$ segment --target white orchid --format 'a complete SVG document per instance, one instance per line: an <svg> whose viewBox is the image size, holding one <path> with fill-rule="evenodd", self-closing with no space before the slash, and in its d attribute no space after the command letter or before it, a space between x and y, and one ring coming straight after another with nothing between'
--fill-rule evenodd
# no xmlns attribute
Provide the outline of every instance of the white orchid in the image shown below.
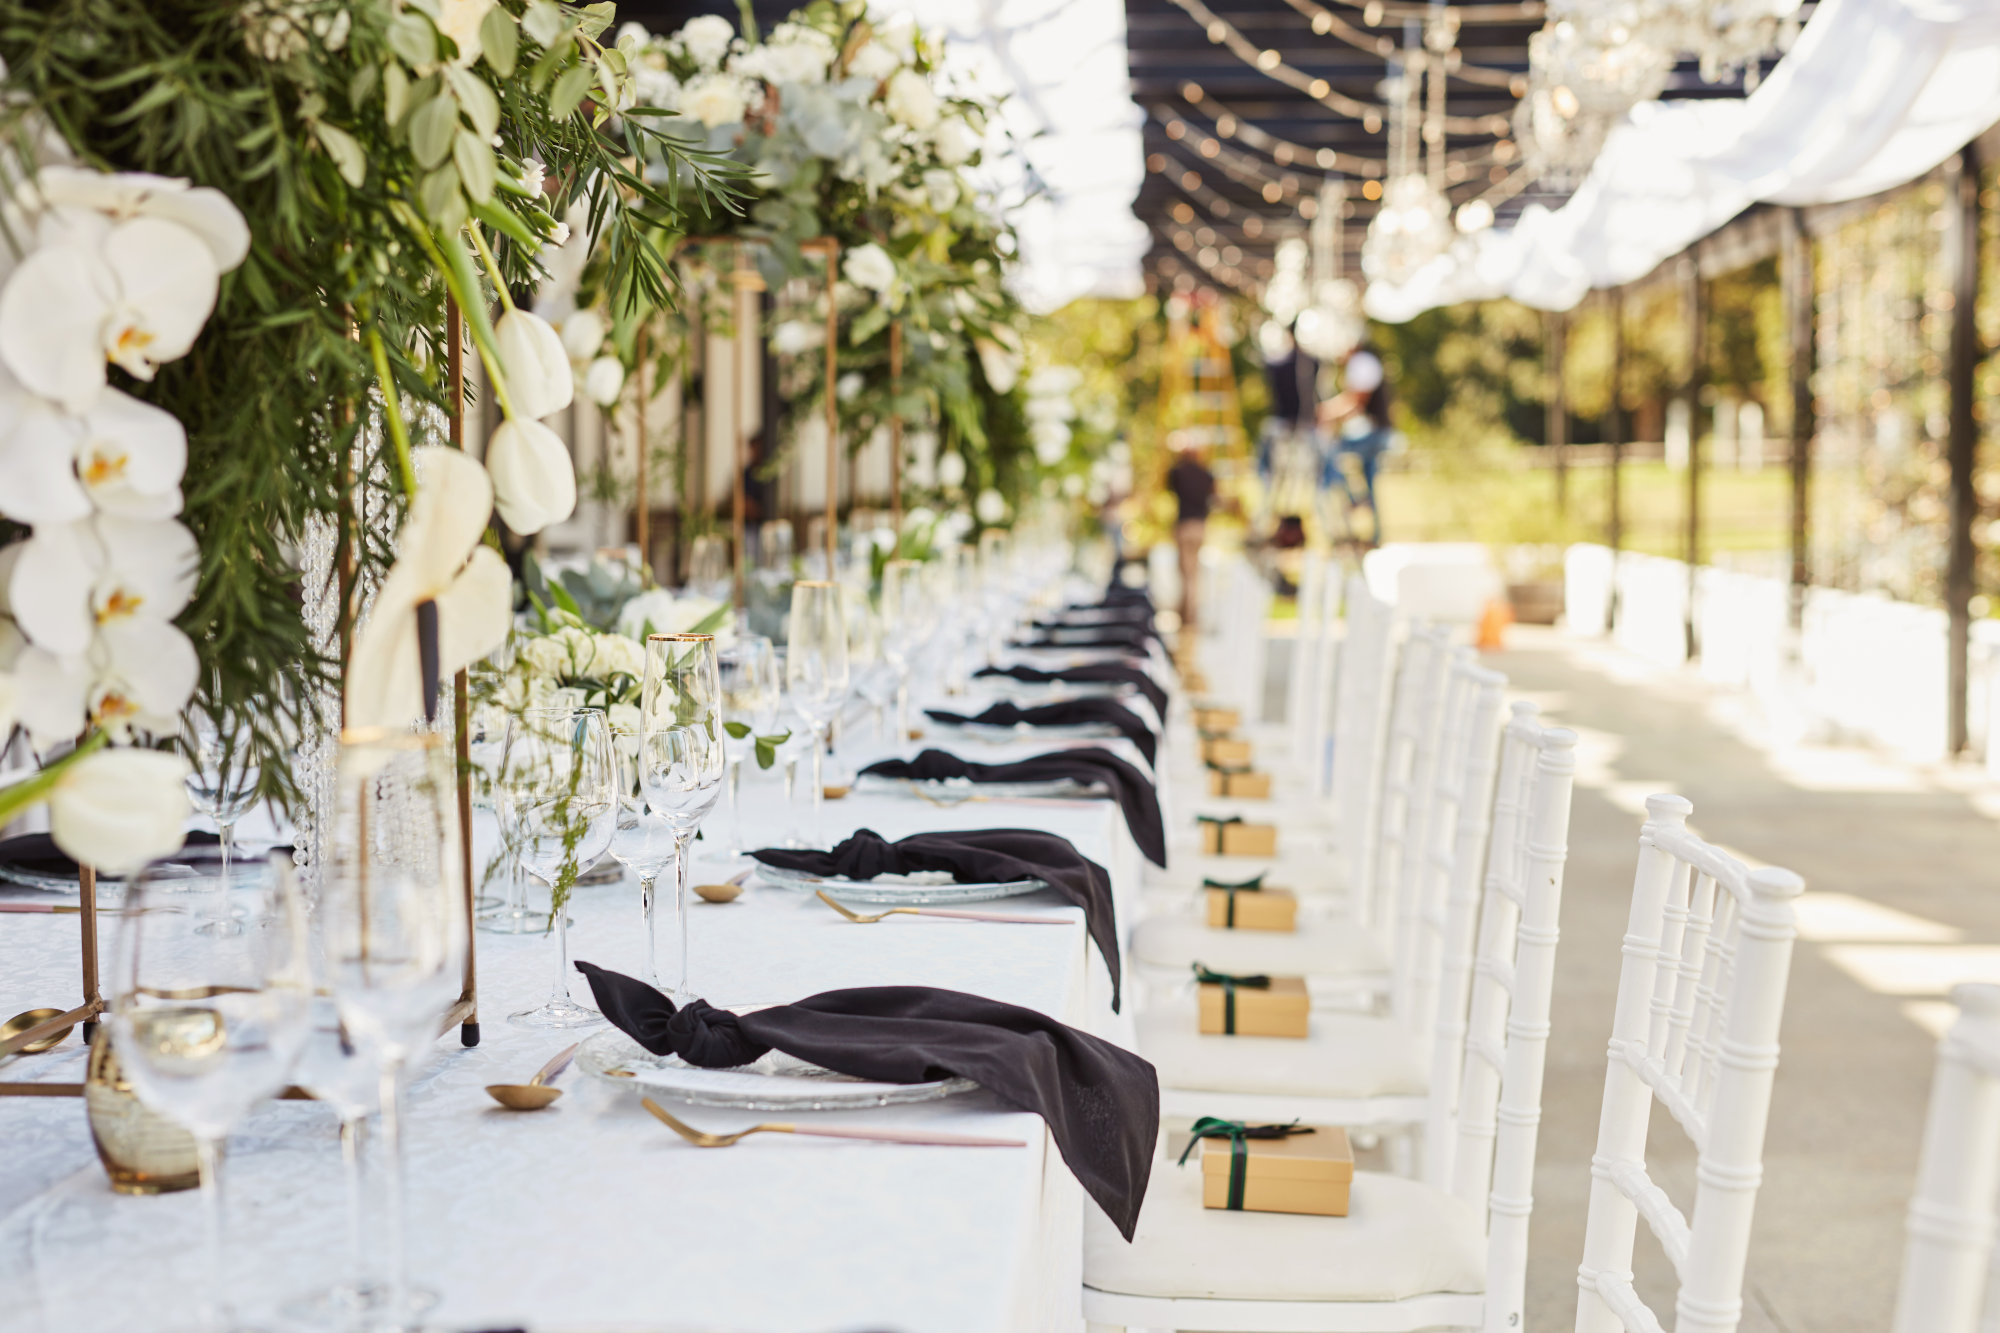
<svg viewBox="0 0 2000 1333"><path fill-rule="evenodd" d="M184 428L171 414L113 389L105 389L82 416L67 413L54 403L28 392L0 367L0 515L25 523L69 522L89 516L94 509L136 518L167 518L179 512L186 449Z"/></svg>
<svg viewBox="0 0 2000 1333"><path fill-rule="evenodd" d="M31 208L93 210L114 221L148 217L176 223L194 233L210 249L219 272L230 272L245 259L251 242L247 224L233 202L219 189L192 186L186 179L163 177L147 173L105 173L82 168L52 165L42 167L23 196L24 206Z"/></svg>
<svg viewBox="0 0 2000 1333"><path fill-rule="evenodd" d="M194 646L185 633L164 620L136 617L101 626L83 653L58 654L33 644L23 650L13 666L19 694L19 719L37 745L47 746L76 736L88 726L100 726L121 739L132 726L155 732L171 732L198 684L199 665Z"/></svg>
<svg viewBox="0 0 2000 1333"><path fill-rule="evenodd" d="M566 520L574 512L576 496L574 466L563 440L545 425L525 419L503 422L488 442L486 460L498 512L509 528L520 535L533 535L551 524Z"/></svg>
<svg viewBox="0 0 2000 1333"><path fill-rule="evenodd" d="M495 327L495 337L512 411L520 417L539 419L569 406L574 397L574 379L563 341L546 319L525 310L511 309L501 316Z"/></svg>
<svg viewBox="0 0 2000 1333"><path fill-rule="evenodd" d="M938 122L940 114L936 95L927 77L915 69L902 69L888 80L884 96L884 105L890 116L898 122L920 132L930 131Z"/></svg>
<svg viewBox="0 0 2000 1333"><path fill-rule="evenodd" d="M28 641L58 655L81 655L90 648L93 634L104 626L136 618L167 622L180 612L193 595L200 557L192 534L177 519L141 520L96 518L39 525L31 537L0 551L8 607Z"/></svg>
<svg viewBox="0 0 2000 1333"><path fill-rule="evenodd" d="M896 281L896 267L893 259L879 244L869 242L847 252L842 263L842 274L855 286L880 294L887 293Z"/></svg>
<svg viewBox="0 0 2000 1333"><path fill-rule="evenodd" d="M500 555L481 541L493 508L494 489L485 469L460 450L434 446L414 450L419 485L397 543L397 557L364 624L356 635L346 685L347 725L400 728L417 719L422 711L421 659L416 609L425 600L437 604L439 673L445 677L492 651L505 640L512 617L512 577Z"/></svg>
<svg viewBox="0 0 2000 1333"><path fill-rule="evenodd" d="M601 407L610 407L617 402L624 386L625 370L620 361L614 356L601 356L592 361L586 369L584 385L587 396Z"/></svg>
<svg viewBox="0 0 2000 1333"><path fill-rule="evenodd" d="M728 20L718 15L703 15L692 19L681 29L676 38L693 61L704 69L715 69L727 53L736 32Z"/></svg>
<svg viewBox="0 0 2000 1333"><path fill-rule="evenodd" d="M100 750L77 759L62 772L48 798L51 837L66 854L83 863L114 874L126 874L178 850L184 841L184 825L191 811L185 786L188 764L179 754L144 749Z"/></svg>

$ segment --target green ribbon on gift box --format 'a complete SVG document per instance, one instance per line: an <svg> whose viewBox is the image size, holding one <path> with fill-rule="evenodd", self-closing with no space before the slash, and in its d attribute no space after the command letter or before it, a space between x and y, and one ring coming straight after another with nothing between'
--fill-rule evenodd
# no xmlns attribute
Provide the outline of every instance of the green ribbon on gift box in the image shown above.
<svg viewBox="0 0 2000 1333"><path fill-rule="evenodd" d="M1213 761L1205 761L1206 767L1212 771L1228 776L1247 774L1254 772L1254 767L1249 764L1224 764Z"/></svg>
<svg viewBox="0 0 2000 1333"><path fill-rule="evenodd" d="M1266 871L1257 875L1248 880L1232 884L1205 877L1202 882L1202 888L1223 890L1227 893L1224 929L1234 929L1236 925L1236 894L1240 892L1261 892Z"/></svg>
<svg viewBox="0 0 2000 1333"><path fill-rule="evenodd" d="M1222 987L1224 1003L1224 1035L1236 1035L1236 993L1239 988L1245 989L1268 990L1272 984L1271 976L1259 974L1241 976L1211 971L1197 961L1192 965L1197 984L1218 985Z"/></svg>
<svg viewBox="0 0 2000 1333"><path fill-rule="evenodd" d="M1191 1128L1192 1137L1176 1164L1183 1165L1202 1139L1228 1137L1231 1142L1231 1166L1226 1208L1233 1211L1242 1211L1247 1170L1247 1141L1251 1139L1272 1140L1317 1132L1314 1128L1299 1125L1296 1120L1288 1124L1254 1125L1212 1117L1200 1117Z"/></svg>
<svg viewBox="0 0 2000 1333"><path fill-rule="evenodd" d="M1240 815L1219 816L1204 814L1200 814L1195 817L1198 824L1210 824L1221 826L1244 823L1244 818Z"/></svg>

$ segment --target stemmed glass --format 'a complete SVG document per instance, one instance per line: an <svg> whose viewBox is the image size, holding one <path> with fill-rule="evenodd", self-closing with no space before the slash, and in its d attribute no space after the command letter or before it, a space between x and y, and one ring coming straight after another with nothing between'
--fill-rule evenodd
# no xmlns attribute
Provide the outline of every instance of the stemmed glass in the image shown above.
<svg viewBox="0 0 2000 1333"><path fill-rule="evenodd" d="M190 848L144 869L128 888L116 940L107 1002L109 1035L138 1096L149 1108L180 1123L196 1140L206 1220L207 1280L202 1302L203 1326L211 1333L236 1327L227 1299L223 1262L226 1210L221 1168L227 1134L254 1105L286 1086L307 1034L312 989L303 905L289 862L273 857L268 876L252 877L238 887L222 876L220 849ZM200 923L236 919L240 928L225 934L200 932Z"/></svg>
<svg viewBox="0 0 2000 1333"><path fill-rule="evenodd" d="M774 647L768 639L757 635L746 635L716 653L724 749L728 764L727 789L731 852L742 852L740 789L743 763L753 755L756 737L774 734L781 692ZM736 728L747 729L741 737L734 734Z"/></svg>
<svg viewBox="0 0 2000 1333"><path fill-rule="evenodd" d="M609 853L639 879L641 908L646 948L646 978L657 988L661 987L657 969L654 921L656 882L661 872L674 864L677 848L677 834L672 824L649 810L640 776L641 728L613 722L611 730L619 764L619 816Z"/></svg>
<svg viewBox="0 0 2000 1333"><path fill-rule="evenodd" d="M522 866L551 886L550 916L558 941L558 958L550 999L540 1007L509 1016L517 1026L561 1029L596 1025L604 1020L597 1010L572 998L567 943L567 892L578 876L591 869L610 848L618 818L618 767L605 714L600 708L530 707L511 722L503 750L498 787L502 819Z"/></svg>
<svg viewBox="0 0 2000 1333"><path fill-rule="evenodd" d="M672 986L654 985L679 1004L693 998L688 965L688 847L702 820L718 798L725 769L718 660L712 634L654 634L648 636L641 708L643 732L640 753L640 776L649 809L674 829L675 911L678 969ZM654 951L653 922L649 914L646 922L649 965Z"/></svg>
<svg viewBox="0 0 2000 1333"><path fill-rule="evenodd" d="M887 657L881 618L874 612L867 589L843 584L851 679L856 690L867 703L874 723L873 741L878 747L884 745L884 710L895 696L896 674Z"/></svg>
<svg viewBox="0 0 2000 1333"><path fill-rule="evenodd" d="M812 732L812 814L814 838L820 838L824 795L824 766L827 735L845 700L849 682L848 642L840 586L828 581L798 581L793 588L786 659L787 681L793 704Z"/></svg>
<svg viewBox="0 0 2000 1333"><path fill-rule="evenodd" d="M690 550L687 588L704 596L727 599L734 584L727 540L718 534L704 534L693 539Z"/></svg>
<svg viewBox="0 0 2000 1333"><path fill-rule="evenodd" d="M259 766L254 762L250 730L239 715L228 711L214 714L191 707L182 716L180 742L191 764L183 783L195 810L215 821L219 834L221 878L227 883L230 874L234 826L255 802L260 775ZM232 918L220 917L204 921L198 929L204 934L230 934L242 929Z"/></svg>
<svg viewBox="0 0 2000 1333"><path fill-rule="evenodd" d="M342 1034L373 1059L381 1113L387 1291L381 1298L392 1327L404 1328L418 1306L408 1282L402 1149L403 1087L407 1073L435 1039L464 990L469 935L460 859L454 764L443 735L369 728L342 733L325 880L313 927Z"/></svg>
<svg viewBox="0 0 2000 1333"><path fill-rule="evenodd" d="M885 563L881 595L882 651L895 675L896 740L899 745L909 737L909 686L913 665L923 646L932 621L920 561L897 559Z"/></svg>

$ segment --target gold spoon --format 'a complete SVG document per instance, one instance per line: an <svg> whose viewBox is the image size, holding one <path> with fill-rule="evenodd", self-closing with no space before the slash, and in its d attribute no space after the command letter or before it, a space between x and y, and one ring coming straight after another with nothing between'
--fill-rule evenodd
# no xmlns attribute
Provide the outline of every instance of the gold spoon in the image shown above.
<svg viewBox="0 0 2000 1333"><path fill-rule="evenodd" d="M694 892L704 900L713 903L726 903L734 900L742 893L745 882L751 873L752 869L746 869L726 882L714 884L702 884L694 886Z"/></svg>
<svg viewBox="0 0 2000 1333"><path fill-rule="evenodd" d="M17 1014L0 1025L0 1044L49 1020L60 1016L65 1011L55 1008L37 1008ZM46 1052L59 1044L72 1032L72 1027L64 1026L29 1043L7 1057L0 1057L0 1064L9 1063L15 1057Z"/></svg>
<svg viewBox="0 0 2000 1333"><path fill-rule="evenodd" d="M763 1123L732 1134L715 1134L697 1130L672 1116L650 1098L642 1098L642 1105L683 1139L698 1147L711 1148L727 1147L751 1135L764 1132L921 1145L980 1147L1026 1147L1025 1142L1019 1140L931 1131L909 1131L897 1129L867 1129L800 1126L782 1122Z"/></svg>
<svg viewBox="0 0 2000 1333"><path fill-rule="evenodd" d="M870 924L878 922L889 916L900 914L940 917L963 920L1023 924L1068 924L1065 919L1056 917L911 907L895 907L871 914L855 913L822 890L815 895L851 922L859 924Z"/></svg>
<svg viewBox="0 0 2000 1333"><path fill-rule="evenodd" d="M502 1107L517 1111L532 1111L542 1109L561 1097L563 1093L550 1085L571 1060L580 1044L573 1043L548 1061L525 1085L487 1085L486 1090Z"/></svg>

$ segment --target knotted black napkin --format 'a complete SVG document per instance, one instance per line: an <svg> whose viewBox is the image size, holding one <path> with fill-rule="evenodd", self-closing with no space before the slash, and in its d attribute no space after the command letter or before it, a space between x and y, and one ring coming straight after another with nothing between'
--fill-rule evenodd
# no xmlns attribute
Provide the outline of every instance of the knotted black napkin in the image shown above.
<svg viewBox="0 0 2000 1333"><path fill-rule="evenodd" d="M1005 701L995 703L975 717L944 710L926 709L927 716L939 723L960 725L973 724L1009 727L1017 725L1046 726L1100 724L1113 726L1139 749L1149 765L1156 764L1156 736L1138 716L1114 700L1105 698L1071 700L1023 708Z"/></svg>
<svg viewBox="0 0 2000 1333"><path fill-rule="evenodd" d="M1147 1060L1026 1008L966 993L920 986L878 986L836 990L738 1016L695 999L681 1008L642 981L578 960L603 1016L650 1052L709 1069L744 1065L775 1049L834 1071L863 1079L908 1084L955 1076L971 1079L1009 1104L1039 1114L1049 1126L1066 1164L1129 1241L1148 1183L1159 1118L1158 1076Z"/></svg>
<svg viewBox="0 0 2000 1333"><path fill-rule="evenodd" d="M870 829L860 829L829 851L768 848L749 853L761 863L816 875L869 879L878 875L944 871L952 873L959 882L1003 882L1038 878L1084 911L1087 931L1103 956L1113 983L1113 1012L1120 1006L1121 969L1115 909L1108 873L1059 835L1028 829L987 829L918 833L892 843Z"/></svg>
<svg viewBox="0 0 2000 1333"><path fill-rule="evenodd" d="M1148 641L1158 635L1156 631L1141 625L1105 625L1060 627L1044 631L1036 637L1014 641L1011 646L1018 649L1037 650L1057 649L1070 650L1117 650L1143 656L1148 654Z"/></svg>
<svg viewBox="0 0 2000 1333"><path fill-rule="evenodd" d="M1029 666L985 667L974 673L978 677L1009 677L1026 683L1043 684L1060 682L1130 684L1151 703L1160 717L1166 717L1168 702L1167 691L1141 667L1119 663L1091 663L1072 667L1046 670Z"/></svg>
<svg viewBox="0 0 2000 1333"><path fill-rule="evenodd" d="M969 780L974 783L1037 782L1063 779L1104 785L1119 806L1136 845L1153 865L1166 866L1163 824L1155 787L1137 767L1100 746L1058 750L1012 763L977 763L940 749L926 749L912 760L882 760L863 769L862 773L919 781Z"/></svg>

